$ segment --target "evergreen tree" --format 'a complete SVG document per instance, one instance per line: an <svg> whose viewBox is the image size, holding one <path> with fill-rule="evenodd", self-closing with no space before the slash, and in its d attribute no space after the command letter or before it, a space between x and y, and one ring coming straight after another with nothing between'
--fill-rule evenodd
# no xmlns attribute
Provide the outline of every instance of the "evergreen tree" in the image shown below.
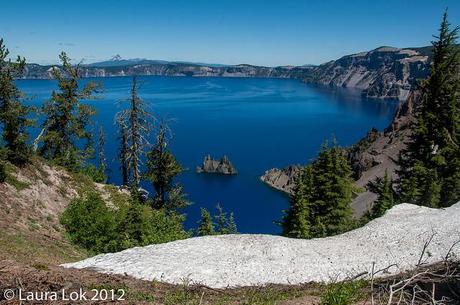
<svg viewBox="0 0 460 305"><path fill-rule="evenodd" d="M122 237L122 248L128 248L136 246L143 245L145 228L144 227L143 207L137 201L133 200L128 207L124 217L122 217L122 221L120 224L119 233Z"/></svg>
<svg viewBox="0 0 460 305"><path fill-rule="evenodd" d="M219 202L216 207L217 211L217 213L214 217L216 220L216 228L215 230L216 234L233 234L237 233L237 228L233 213L232 212L228 218L227 214L223 209Z"/></svg>
<svg viewBox="0 0 460 305"><path fill-rule="evenodd" d="M107 180L106 175L106 169L107 169L105 153L105 135L103 127L101 126L99 130L98 145L98 152L99 170L104 178L104 184Z"/></svg>
<svg viewBox="0 0 460 305"><path fill-rule="evenodd" d="M58 81L59 91L53 91L51 100L47 101L43 107L43 111L46 116L43 126L42 137L43 144L40 149L40 153L46 158L51 159L59 165L63 166L73 171L78 170L83 166L85 160L93 155L92 138L92 134L88 127L92 123L91 119L95 112L94 108L81 102L82 100L92 98L99 87L96 83L90 82L80 89L78 82L80 71L79 65L73 67L66 53L62 52L60 56L63 71L57 68L52 69L52 76ZM84 148L80 148L82 143Z"/></svg>
<svg viewBox="0 0 460 305"><path fill-rule="evenodd" d="M174 187L173 180L182 170L182 168L173 155L167 148L166 131L166 127L162 124L159 130L156 143L147 155L147 171L144 177L152 183L156 193L154 204L155 208L162 208L169 204L169 208L177 208L182 207L185 203L181 204L180 201L183 196L179 196L182 192L182 188ZM167 203L168 199L168 195L174 188L175 190L171 199L175 199L174 202Z"/></svg>
<svg viewBox="0 0 460 305"><path fill-rule="evenodd" d="M378 178L373 182L369 184L370 190L378 195L377 199L374 203L370 212L370 218L372 219L383 216L384 213L394 205L394 197L393 193L394 193L392 186L392 181L389 176L387 170L386 170L383 178Z"/></svg>
<svg viewBox="0 0 460 305"><path fill-rule="evenodd" d="M322 237L341 233L349 229L352 223L352 211L351 207L352 193L354 186L351 176L351 170L343 150L337 146L334 141L334 145L331 149L325 143L317 158L312 164L304 168L296 179L296 183L290 201L290 205L281 223L284 235L299 238L305 238Z"/></svg>
<svg viewBox="0 0 460 305"><path fill-rule="evenodd" d="M431 207L448 206L460 200L460 100L460 80L458 70L460 66L459 49L456 44L458 27L451 30L447 18L447 10L443 16L439 32L439 36L435 36L436 40L432 42L433 46L433 52L430 76L421 86L422 96L422 102L419 110L416 115L413 131L406 149L400 154L400 170L399 193L401 201L413 203Z"/></svg>
<svg viewBox="0 0 460 305"><path fill-rule="evenodd" d="M126 123L129 147L128 152L128 161L130 173L132 177L131 188L134 193L138 193L139 186L141 178L141 159L144 152L144 148L148 144L147 137L151 129L151 125L150 121L152 118L151 114L147 111L147 107L144 101L140 99L137 93L138 89L137 78L133 76L131 91L131 95L129 100L130 108L120 112L117 116L119 120Z"/></svg>
<svg viewBox="0 0 460 305"><path fill-rule="evenodd" d="M238 232L236 222L234 217L234 213L232 212L231 212L228 220L227 229L227 234L237 234Z"/></svg>
<svg viewBox="0 0 460 305"><path fill-rule="evenodd" d="M191 204L191 203L186 197L188 196L184 193L183 188L180 184L176 184L169 190L166 202L165 203L164 208L167 213L173 212L177 212L179 208L180 209L183 208Z"/></svg>
<svg viewBox="0 0 460 305"><path fill-rule="evenodd" d="M214 228L214 224L212 220L212 218L210 214L205 208L201 208L201 218L199 222L198 231L198 236L214 235L215 233Z"/></svg>
<svg viewBox="0 0 460 305"><path fill-rule="evenodd" d="M352 218L352 211L351 207L352 197L352 193L354 186L351 176L351 170L343 150L334 142L333 148L329 148L327 143L324 144L322 150L319 154L317 159L313 162L312 173L314 187L311 213L312 219L312 235L316 237L333 235L341 233L345 231L349 228Z"/></svg>
<svg viewBox="0 0 460 305"><path fill-rule="evenodd" d="M227 213L225 212L224 211L219 202L216 207L217 211L217 215L213 216L216 218L216 232L219 234L227 234Z"/></svg>
<svg viewBox="0 0 460 305"><path fill-rule="evenodd" d="M32 121L26 117L30 114L30 108L23 105L21 100L22 96L21 92L14 83L14 77L22 75L25 65L25 59L18 56L17 60L13 62L7 58L10 53L3 43L3 39L0 39L0 122L2 129L2 134L7 150L7 160L16 165L21 166L28 162L31 154L31 150L27 143L28 136L26 131L27 127L32 126Z"/></svg>
<svg viewBox="0 0 460 305"><path fill-rule="evenodd" d="M129 145L128 132L127 127L125 123L121 118L117 117L117 121L119 128L119 137L120 145L118 155L122 177L122 185L127 186L130 184L129 179L130 179L129 166Z"/></svg>
<svg viewBox="0 0 460 305"><path fill-rule="evenodd" d="M285 236L296 238L310 238L311 221L310 212L311 189L313 185L307 185L311 180L311 166L306 166L295 178L295 186L290 197L290 204L289 208L286 212L282 222L283 234Z"/></svg>

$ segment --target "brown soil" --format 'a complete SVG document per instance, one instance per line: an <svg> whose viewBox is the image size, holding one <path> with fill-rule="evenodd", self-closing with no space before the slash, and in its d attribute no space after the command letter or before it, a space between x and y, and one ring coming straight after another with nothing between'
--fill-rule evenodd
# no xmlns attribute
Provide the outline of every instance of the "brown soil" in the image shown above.
<svg viewBox="0 0 460 305"><path fill-rule="evenodd" d="M20 304L19 300L7 301L2 294L7 289L13 289L17 298L20 289L24 297L27 292L41 292L50 291L61 292L64 288L67 296L72 292L77 292L81 289L87 292L86 296L89 300L96 295L91 289L104 289L117 291L114 301L85 301L71 303L90 304L165 304L175 305L186 304L192 305L207 304L277 304L282 305L319 304L320 286L314 284L299 286L284 286L252 287L236 289L213 289L202 286L172 285L158 282L152 282L134 279L127 276L102 274L91 270L83 270L67 269L52 265L48 266L42 265L30 266L22 265L10 260L2 260L0 264L0 304ZM125 291L124 300L116 300L121 294L120 288ZM69 301L56 301L51 304L70 304ZM52 302L27 302L27 304L49 304Z"/></svg>

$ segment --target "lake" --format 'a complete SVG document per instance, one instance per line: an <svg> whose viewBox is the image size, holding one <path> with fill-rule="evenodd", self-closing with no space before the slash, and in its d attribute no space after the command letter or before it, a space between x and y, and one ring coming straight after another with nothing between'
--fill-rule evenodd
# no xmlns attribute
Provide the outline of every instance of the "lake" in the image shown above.
<svg viewBox="0 0 460 305"><path fill-rule="evenodd" d="M234 212L239 231L243 233L280 233L280 228L272 222L282 219L282 210L288 206L288 197L262 183L259 178L265 171L273 167L284 167L291 164L306 164L317 154L323 141L335 136L340 146L351 145L363 137L370 128L375 127L381 130L389 124L397 106L397 102L362 99L358 90L323 88L305 84L297 80L278 79L170 77L145 76L139 78L139 96L149 104L150 111L157 117L168 121L174 136L169 146L186 171L178 178L193 204L184 211L187 215L186 228L196 228L201 206L207 208L214 213L216 204L220 203L227 212ZM97 110L95 131L102 124L106 133L106 156L110 172L110 183L120 184L119 166L116 157L118 146L114 115L128 105L119 102L128 98L131 82L131 77L114 77L110 78L94 78L89 80L103 82L104 90L97 100L89 101ZM218 159L226 154L238 170L239 175L230 177L195 173L196 166L200 165L207 153ZM39 105L50 96L51 91L56 88L56 82L51 80L19 80L18 85L29 97L32 104ZM143 185L151 190L151 186Z"/></svg>

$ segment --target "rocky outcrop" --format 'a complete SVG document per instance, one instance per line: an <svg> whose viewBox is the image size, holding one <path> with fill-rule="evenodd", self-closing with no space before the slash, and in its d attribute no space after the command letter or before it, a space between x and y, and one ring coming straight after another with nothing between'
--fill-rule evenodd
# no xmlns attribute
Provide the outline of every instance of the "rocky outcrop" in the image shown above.
<svg viewBox="0 0 460 305"><path fill-rule="evenodd" d="M413 120L415 112L419 106L421 101L419 91L414 91L409 96L407 100L401 103L390 125L382 132L375 129L371 129L364 138L354 145L348 148L348 159L352 167L355 183L362 191L355 196L352 203L352 207L356 216L361 216L371 207L377 196L367 188L368 183L378 177L383 177L386 171L394 177L392 178L397 178L396 173L398 167L397 162L401 150L405 148L405 144L410 133L410 124ZM295 173L294 167L298 171L300 167L293 165L281 170L276 168L266 171L261 180L272 187L284 192L289 193L293 190Z"/></svg>
<svg viewBox="0 0 460 305"><path fill-rule="evenodd" d="M381 137L381 133L376 129L372 128L363 139L362 138L359 142L348 149L348 159L352 169L354 178L359 179L363 172L374 166L378 164L378 162L374 157L380 153L374 149L370 149L373 143L380 137Z"/></svg>
<svg viewBox="0 0 460 305"><path fill-rule="evenodd" d="M428 75L430 62L429 60L430 48L401 49L390 47L381 47L374 50L345 56L337 60L326 63L314 68L305 80L306 82L330 86L357 88L362 90L362 96L369 98L376 98L405 100L409 97L409 92L415 88L418 79L424 78Z"/></svg>
<svg viewBox="0 0 460 305"><path fill-rule="evenodd" d="M227 156L224 155L220 160L216 160L214 159L209 155L207 155L204 159L203 164L202 166L198 166L196 170L198 174L199 173L210 173L228 175L233 175L237 174L237 170L236 169L229 160Z"/></svg>
<svg viewBox="0 0 460 305"><path fill-rule="evenodd" d="M293 188L295 184L294 182L295 178L301 169L301 165L292 165L282 169L274 168L266 171L260 178L260 180L272 187L276 189L287 193L291 193Z"/></svg>
<svg viewBox="0 0 460 305"><path fill-rule="evenodd" d="M387 166L389 165L381 160L381 155L387 155L394 165L389 167L393 169L396 165L395 159L397 160L399 153L404 146L407 136L410 132L410 124L413 120L414 114L420 103L420 91L415 91L411 93L406 101L400 104L390 125L381 133L375 129L370 130L367 135L356 144L349 148L348 157L354 173L354 178L358 180L362 177L364 173L374 167L381 165ZM397 149L390 150L392 147Z"/></svg>

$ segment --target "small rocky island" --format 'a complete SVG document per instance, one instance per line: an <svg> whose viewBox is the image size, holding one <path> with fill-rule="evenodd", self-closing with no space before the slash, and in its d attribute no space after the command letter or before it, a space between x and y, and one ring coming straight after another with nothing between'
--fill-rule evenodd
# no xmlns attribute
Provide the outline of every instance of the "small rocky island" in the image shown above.
<svg viewBox="0 0 460 305"><path fill-rule="evenodd" d="M233 175L237 174L237 170L236 169L229 160L227 156L225 154L220 160L216 160L214 159L209 155L207 155L204 159L203 164L202 166L198 166L196 170L198 174L199 173L210 173L228 175Z"/></svg>

